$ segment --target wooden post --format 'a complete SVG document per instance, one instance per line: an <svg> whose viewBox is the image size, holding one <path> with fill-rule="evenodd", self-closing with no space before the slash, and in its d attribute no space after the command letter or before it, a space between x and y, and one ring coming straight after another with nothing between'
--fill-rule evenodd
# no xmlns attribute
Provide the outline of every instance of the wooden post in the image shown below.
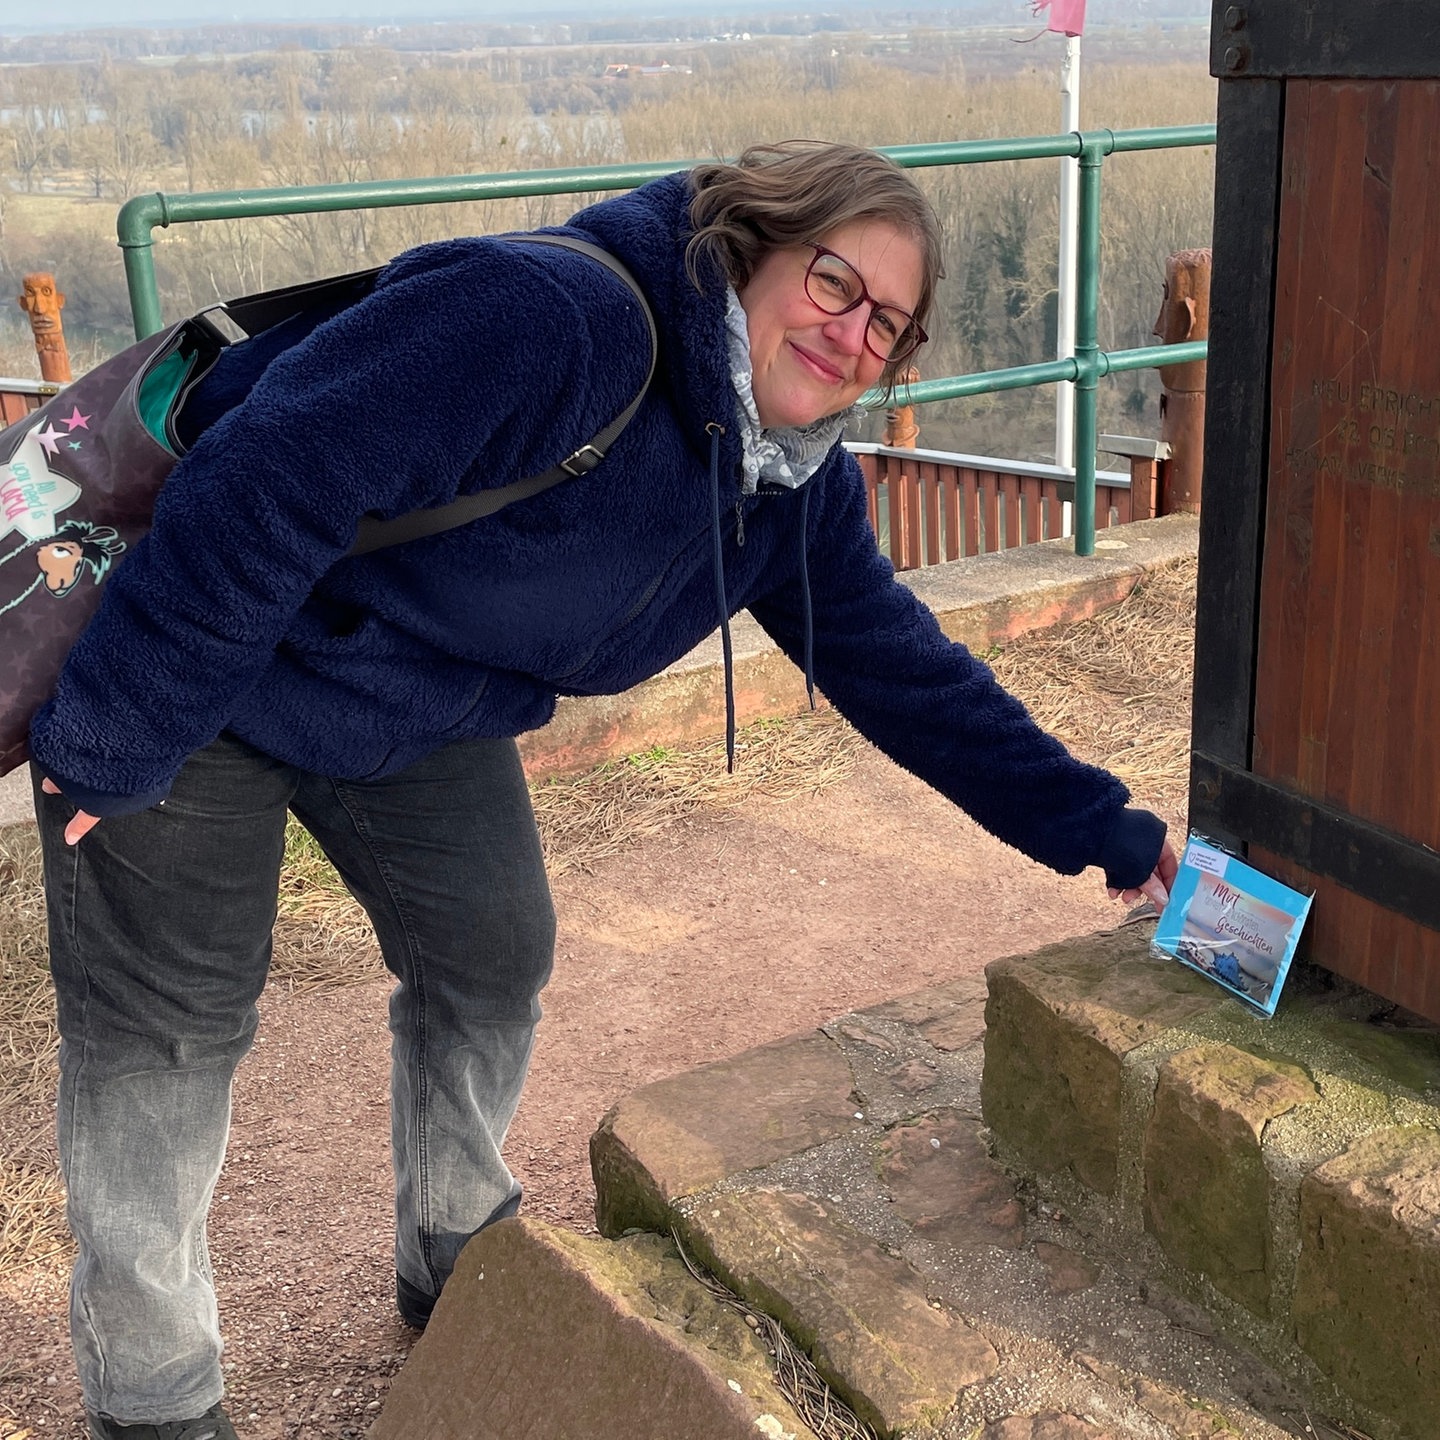
<svg viewBox="0 0 1440 1440"><path fill-rule="evenodd" d="M1160 399L1161 439L1170 445L1170 457L1163 470L1158 513L1200 512L1203 469L1206 364L1205 360L1158 367L1163 391ZM1176 252L1167 258L1164 298L1152 332L1166 344L1208 339L1211 254L1209 247Z"/></svg>
<svg viewBox="0 0 1440 1440"><path fill-rule="evenodd" d="M1154 518L1159 514L1160 486L1160 461L1153 456L1133 455L1129 457L1131 486L1130 514L1128 519L1136 521Z"/></svg>
<svg viewBox="0 0 1440 1440"><path fill-rule="evenodd" d="M39 360L42 380L53 383L66 383L73 379L61 319L61 310L65 302L65 295L58 291L53 273L37 272L23 276L23 292L17 303L28 313Z"/></svg>
<svg viewBox="0 0 1440 1440"><path fill-rule="evenodd" d="M919 430L915 415L915 406L908 404L898 404L887 410L882 438L882 444L899 448L916 448ZM900 390L919 381L920 377L918 370L911 366L897 376L897 398Z"/></svg>

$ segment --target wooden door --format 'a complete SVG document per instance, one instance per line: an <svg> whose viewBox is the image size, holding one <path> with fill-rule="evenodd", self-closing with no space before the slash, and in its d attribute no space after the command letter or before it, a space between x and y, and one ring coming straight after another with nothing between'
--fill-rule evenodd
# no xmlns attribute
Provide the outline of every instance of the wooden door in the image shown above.
<svg viewBox="0 0 1440 1440"><path fill-rule="evenodd" d="M1255 775L1395 838L1440 851L1440 85L1438 81L1290 79L1285 92L1269 408L1269 442L1260 573L1251 767ZM1410 1008L1440 1019L1440 931L1299 865L1290 855L1256 850L1255 862L1316 894L1310 942L1313 959Z"/></svg>

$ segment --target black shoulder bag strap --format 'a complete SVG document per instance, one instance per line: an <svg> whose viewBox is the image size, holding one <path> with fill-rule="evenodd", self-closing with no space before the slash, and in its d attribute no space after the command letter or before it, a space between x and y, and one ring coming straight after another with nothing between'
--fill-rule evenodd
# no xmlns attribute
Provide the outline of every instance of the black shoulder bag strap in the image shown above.
<svg viewBox="0 0 1440 1440"><path fill-rule="evenodd" d="M560 235L531 234L506 237L517 242L554 245L584 253L610 269L632 289L640 305L650 333L650 361L644 381L627 407L590 441L548 471L472 495L463 496L445 505L418 510L385 521L368 515L360 520L356 542L347 555L356 556L448 530L495 512L519 500L535 495L565 480L583 475L597 466L638 409L653 378L658 356L658 335L653 315L640 287L625 266L606 250L588 242Z"/></svg>

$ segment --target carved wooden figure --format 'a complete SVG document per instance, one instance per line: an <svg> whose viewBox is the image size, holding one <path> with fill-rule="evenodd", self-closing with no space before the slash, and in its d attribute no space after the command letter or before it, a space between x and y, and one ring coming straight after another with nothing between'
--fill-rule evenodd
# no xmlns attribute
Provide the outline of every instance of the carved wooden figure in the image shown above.
<svg viewBox="0 0 1440 1440"><path fill-rule="evenodd" d="M915 418L915 407L910 404L897 404L887 409L882 439L884 445L900 448L916 448L919 431L918 423ZM906 387L918 382L920 378L918 370L911 365L897 375L897 396Z"/></svg>
<svg viewBox="0 0 1440 1440"><path fill-rule="evenodd" d="M1161 439L1171 444L1159 513L1200 512L1204 437L1206 362L1202 360L1158 367L1163 390L1160 401ZM1208 339L1211 265L1211 249L1199 248L1176 252L1167 258L1164 297L1152 332L1166 344Z"/></svg>
<svg viewBox="0 0 1440 1440"><path fill-rule="evenodd" d="M56 383L67 383L73 378L61 322L61 312L66 297L59 291L52 273L36 272L23 276L23 292L17 303L28 313L33 333L43 380Z"/></svg>

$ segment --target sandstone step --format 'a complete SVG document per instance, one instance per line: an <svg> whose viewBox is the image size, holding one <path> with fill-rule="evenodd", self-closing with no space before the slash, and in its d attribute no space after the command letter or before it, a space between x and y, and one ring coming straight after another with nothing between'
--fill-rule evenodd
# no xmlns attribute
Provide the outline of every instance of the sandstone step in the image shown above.
<svg viewBox="0 0 1440 1440"><path fill-rule="evenodd" d="M964 977L841 1018L815 1031L640 1089L614 1108L592 1141L601 1225L612 1235L648 1225L674 1230L687 1250L760 1313L778 1318L834 1388L880 1435L921 1434L932 1424L946 1440L1155 1440L1156 1435L1282 1440L1303 1403L1281 1378L1225 1345L1204 1312L1181 1297L1122 1273L1064 1211L995 1161L979 1114L986 989L978 977ZM1129 1041L1164 1034L1170 1019L1206 1011L1216 999L1183 976L1174 991L1117 1026L1097 1068L1118 1090ZM1128 936L1108 961L1150 965ZM1119 1128L1112 1122L1110 1174L1120 1173ZM1097 1020L1093 1000L1075 1011Z"/></svg>
<svg viewBox="0 0 1440 1440"><path fill-rule="evenodd" d="M597 1187L597 1219L602 1234L616 1235L631 1227L666 1232L675 1221L674 1198L704 1190L727 1176L771 1163L856 1129L864 1117L856 1109L851 1072L840 1049L819 1032L770 1044L646 1087L623 1100L602 1121L590 1144L591 1161Z"/></svg>
<svg viewBox="0 0 1440 1440"><path fill-rule="evenodd" d="M487 1228L466 1247L423 1336L393 1385L368 1440L680 1440L817 1440L774 1386L765 1347L738 1312L718 1302L688 1273L673 1246L658 1236L640 1235L612 1244L513 1218Z"/></svg>
<svg viewBox="0 0 1440 1440"><path fill-rule="evenodd" d="M716 1196L684 1213L680 1230L693 1252L736 1293L778 1320L862 1419L885 1435L942 1420L955 1404L961 1390L996 1373L999 1358L987 1339L927 1292L923 1279L910 1265L849 1226L822 1203L802 1194L757 1191Z"/></svg>

